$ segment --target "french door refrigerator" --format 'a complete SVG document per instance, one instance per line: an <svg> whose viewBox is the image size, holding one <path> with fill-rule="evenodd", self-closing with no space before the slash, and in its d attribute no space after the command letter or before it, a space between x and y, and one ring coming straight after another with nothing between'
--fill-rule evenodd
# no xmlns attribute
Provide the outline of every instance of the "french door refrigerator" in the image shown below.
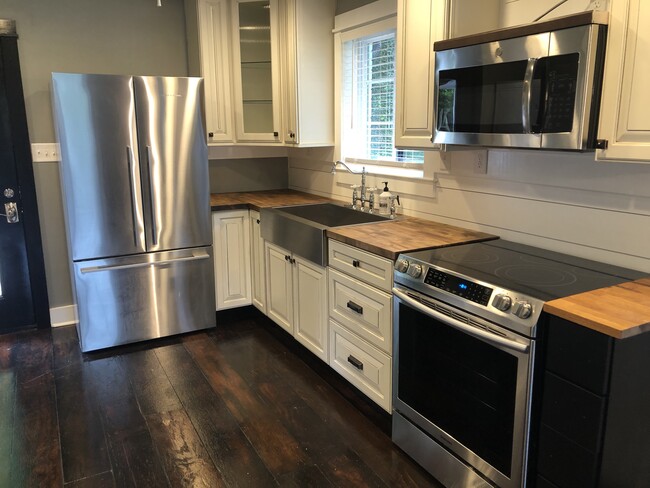
<svg viewBox="0 0 650 488"><path fill-rule="evenodd" d="M61 153L61 175L74 296L77 308L81 348L83 352L215 326L215 303L207 153L202 106L203 81L199 78L188 78L52 73L52 83L54 112Z"/></svg>

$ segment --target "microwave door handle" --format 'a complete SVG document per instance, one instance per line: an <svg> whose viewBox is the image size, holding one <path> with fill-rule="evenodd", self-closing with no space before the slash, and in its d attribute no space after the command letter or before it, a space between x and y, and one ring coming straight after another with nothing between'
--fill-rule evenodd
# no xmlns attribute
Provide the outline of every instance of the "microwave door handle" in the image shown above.
<svg viewBox="0 0 650 488"><path fill-rule="evenodd" d="M532 129L531 126L530 112L532 93L532 83L536 65L538 61L538 58L529 58L527 65L523 82L522 97L522 118L523 132L526 134L530 134Z"/></svg>
<svg viewBox="0 0 650 488"><path fill-rule="evenodd" d="M523 353L528 353L529 346L504 337L499 336L493 333L473 327L458 320L443 314L424 305L413 299L399 289L393 287L392 290L394 295L403 302L409 306L424 314L440 321L471 336L481 339L501 347L517 351Z"/></svg>

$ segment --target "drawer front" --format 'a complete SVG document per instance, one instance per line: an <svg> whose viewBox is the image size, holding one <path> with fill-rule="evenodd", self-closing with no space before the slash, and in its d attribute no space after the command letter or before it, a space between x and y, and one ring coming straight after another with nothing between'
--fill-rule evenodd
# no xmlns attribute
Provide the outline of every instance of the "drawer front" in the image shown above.
<svg viewBox="0 0 650 488"><path fill-rule="evenodd" d="M599 395L606 395L609 388L609 377L612 351L614 339L605 335L551 315L549 321L546 369L570 381Z"/></svg>
<svg viewBox="0 0 650 488"><path fill-rule="evenodd" d="M540 430L538 459L537 464L538 474L560 488L595 488L598 466L598 460L595 454L584 449L546 426L542 425Z"/></svg>
<svg viewBox="0 0 650 488"><path fill-rule="evenodd" d="M328 240L328 262L329 266L337 269L347 274L389 293L391 292L393 280L393 262L389 260L331 239Z"/></svg>
<svg viewBox="0 0 650 488"><path fill-rule="evenodd" d="M329 365L367 396L387 411L391 413L391 358L370 344L356 336L334 321L330 319L330 348Z"/></svg>
<svg viewBox="0 0 650 488"><path fill-rule="evenodd" d="M330 268L329 279L329 316L383 351L390 355L392 350L392 296Z"/></svg>
<svg viewBox="0 0 650 488"><path fill-rule="evenodd" d="M606 399L594 394L587 390L566 381L546 371L544 382L541 422L545 424L566 437L592 452L599 452L600 448L606 407Z"/></svg>

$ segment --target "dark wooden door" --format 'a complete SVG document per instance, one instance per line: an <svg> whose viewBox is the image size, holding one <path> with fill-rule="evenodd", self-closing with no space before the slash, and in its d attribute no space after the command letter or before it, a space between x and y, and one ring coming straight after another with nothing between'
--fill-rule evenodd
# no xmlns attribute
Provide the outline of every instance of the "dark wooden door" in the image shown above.
<svg viewBox="0 0 650 488"><path fill-rule="evenodd" d="M11 32L13 24L0 20L0 332L37 325L43 327L50 325L41 240L29 139L27 128L15 30Z"/></svg>

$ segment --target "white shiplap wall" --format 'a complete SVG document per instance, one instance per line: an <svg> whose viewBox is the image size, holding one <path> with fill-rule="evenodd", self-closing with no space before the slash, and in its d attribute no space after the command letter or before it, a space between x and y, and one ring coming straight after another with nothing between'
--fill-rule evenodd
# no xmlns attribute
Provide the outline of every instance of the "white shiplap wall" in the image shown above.
<svg viewBox="0 0 650 488"><path fill-rule="evenodd" d="M414 180L375 176L368 176L368 186L379 186L381 181L389 180L391 191L400 195L405 214L492 233L510 240L613 264L650 272L650 164L596 163L592 153L583 154L524 151L487 151L487 174L476 174L473 169L473 158L486 152L427 153L426 172L428 179ZM351 195L350 184L360 183L360 177L340 170L331 176L333 150L329 148L289 150L289 184L291 188L347 201Z"/></svg>

